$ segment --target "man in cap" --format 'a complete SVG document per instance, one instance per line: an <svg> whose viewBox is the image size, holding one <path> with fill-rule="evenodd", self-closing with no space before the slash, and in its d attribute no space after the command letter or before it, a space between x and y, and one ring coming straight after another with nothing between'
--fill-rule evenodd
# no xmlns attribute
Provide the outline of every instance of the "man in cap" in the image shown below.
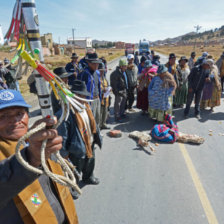
<svg viewBox="0 0 224 224"><path fill-rule="evenodd" d="M134 96L134 92L137 86L137 79L138 69L136 65L134 63L134 55L132 54L128 54L127 57L128 63L126 72L128 83L128 91L127 100L127 107L130 112L134 112L135 111L132 107L134 102L135 97Z"/></svg>
<svg viewBox="0 0 224 224"><path fill-rule="evenodd" d="M1 223L14 223L18 224L27 223L47 223L58 223L62 224L67 223L78 223L76 212L72 198L68 188L54 183L45 175L38 175L24 168L17 160L15 154L15 148L20 137L24 136L28 130L28 120L29 122L28 111L29 106L24 100L19 91L9 90L0 90L0 178L0 192L1 197L0 204L0 216ZM44 118L36 122L38 123L45 122L49 128L37 132L28 139L28 145L21 150L21 154L25 161L36 168L41 168L40 150L43 141L48 140L46 145L45 154L49 168L58 174L63 175L61 167L50 159L51 154L61 149L62 145L62 137L57 135L57 131L51 128L56 122L54 119Z"/></svg>
<svg viewBox="0 0 224 224"><path fill-rule="evenodd" d="M196 58L196 54L197 53L193 52L192 51L191 56L188 61L188 65L190 70L192 70L192 68L193 68L196 61L195 56Z"/></svg>
<svg viewBox="0 0 224 224"><path fill-rule="evenodd" d="M110 78L110 82L112 89L114 96L115 94L114 110L115 120L116 122L120 122L121 119L125 117L125 110L127 97L128 81L126 73L127 66L128 64L126 59L120 59L119 64L115 71L112 72Z"/></svg>
<svg viewBox="0 0 224 224"><path fill-rule="evenodd" d="M222 91L224 94L224 51L218 60L217 60L216 64L219 70L221 81Z"/></svg>
<svg viewBox="0 0 224 224"><path fill-rule="evenodd" d="M95 53L91 53L93 54L87 54L85 58L86 61L88 65L83 72L79 73L78 78L80 80L85 82L87 89L87 90L90 94L90 97L88 97L94 101L91 102L91 106L97 125L100 125L100 109L101 105L100 101L101 97L101 90L100 75L98 69L99 64L102 62L98 57L99 56Z"/></svg>
<svg viewBox="0 0 224 224"><path fill-rule="evenodd" d="M79 80L75 80L72 86L71 91L75 94L80 98L79 102L85 105L85 109L80 112L73 108L71 110L68 119L61 124L58 129L58 133L63 137L63 146L60 152L63 157L69 158L71 162L75 165L77 170L81 174L82 172L82 180L87 184L92 184L96 185L100 183L99 179L94 176L95 160L95 155L94 151L95 149L94 145L97 144L101 148L102 144L102 140L100 134L99 129L96 123L90 107L88 103L82 101L82 98L85 99L91 95L87 90L84 82ZM78 198L78 193L74 191L73 197ZM59 111L57 115L61 115L62 111Z"/></svg>
<svg viewBox="0 0 224 224"><path fill-rule="evenodd" d="M185 118L189 117L188 116L191 104L195 96L195 114L196 118L200 119L200 103L204 86L205 82L208 81L209 81L209 76L212 64L213 59L204 59L204 60L201 65L198 65L194 67L191 71L189 76L188 77L188 92L186 106L184 113Z"/></svg>
<svg viewBox="0 0 224 224"><path fill-rule="evenodd" d="M72 53L71 59L72 59L70 63L67 64L65 68L68 73L72 73L73 75L69 77L68 82L69 85L73 85L72 84L75 79L77 79L77 76L79 72L78 63L78 58L79 58L77 54L76 53Z"/></svg>
<svg viewBox="0 0 224 224"><path fill-rule="evenodd" d="M75 73L68 73L64 67L58 67L53 70L53 71L56 75L60 77L65 84L68 85L69 80L68 79ZM56 95L55 97L53 90L51 93L51 96L52 106L54 113L54 114L58 111L59 111L61 107L60 102L60 101L56 99Z"/></svg>

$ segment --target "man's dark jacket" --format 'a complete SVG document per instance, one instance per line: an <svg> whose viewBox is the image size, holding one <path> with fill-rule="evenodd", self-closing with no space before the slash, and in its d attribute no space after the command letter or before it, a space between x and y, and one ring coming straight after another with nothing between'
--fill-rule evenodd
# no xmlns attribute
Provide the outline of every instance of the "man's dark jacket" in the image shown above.
<svg viewBox="0 0 224 224"><path fill-rule="evenodd" d="M203 90L206 78L210 77L209 76L209 71L203 70L201 65L197 66L195 66L191 71L189 76L188 77L188 84L189 88L191 88L195 91Z"/></svg>

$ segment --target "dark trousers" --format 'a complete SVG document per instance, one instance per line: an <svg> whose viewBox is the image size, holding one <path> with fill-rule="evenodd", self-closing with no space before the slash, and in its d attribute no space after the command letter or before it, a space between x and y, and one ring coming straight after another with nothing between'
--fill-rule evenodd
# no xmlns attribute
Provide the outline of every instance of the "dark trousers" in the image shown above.
<svg viewBox="0 0 224 224"><path fill-rule="evenodd" d="M221 79L222 92L223 90L224 92L224 75Z"/></svg>
<svg viewBox="0 0 224 224"><path fill-rule="evenodd" d="M133 105L135 99L134 94L134 92L135 88L132 88L128 89L127 104L127 109L131 109Z"/></svg>
<svg viewBox="0 0 224 224"><path fill-rule="evenodd" d="M190 107L192 102L194 98L195 95L195 115L201 114L200 113L200 103L202 95L203 90L196 90L198 91L192 90L192 92L188 92L187 100L186 105L186 107L184 113L186 115L190 114L189 113Z"/></svg>
<svg viewBox="0 0 224 224"><path fill-rule="evenodd" d="M95 166L95 153L93 148L93 157L91 158L86 158L88 157L82 158L77 158L71 154L70 153L69 158L72 162L74 166L76 166L77 171L80 173L82 173L82 180L87 180L91 177L94 176L93 174Z"/></svg>

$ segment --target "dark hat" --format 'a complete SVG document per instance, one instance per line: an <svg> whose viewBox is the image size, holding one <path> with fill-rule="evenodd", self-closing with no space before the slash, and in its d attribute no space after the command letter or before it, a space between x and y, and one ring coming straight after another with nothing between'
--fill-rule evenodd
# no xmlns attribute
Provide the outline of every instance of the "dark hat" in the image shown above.
<svg viewBox="0 0 224 224"><path fill-rule="evenodd" d="M80 57L75 53L72 53L71 59L76 58Z"/></svg>
<svg viewBox="0 0 224 224"><path fill-rule="evenodd" d="M86 83L80 80L75 80L74 82L73 80L71 91L72 93L79 94L84 96L88 96L92 95L87 91L87 89L85 84Z"/></svg>
<svg viewBox="0 0 224 224"><path fill-rule="evenodd" d="M154 54L155 53L154 50L151 50L151 54Z"/></svg>
<svg viewBox="0 0 224 224"><path fill-rule="evenodd" d="M172 52L169 56L169 59L176 58L176 55L173 53Z"/></svg>
<svg viewBox="0 0 224 224"><path fill-rule="evenodd" d="M147 60L146 56L143 55L140 60L141 63L146 61Z"/></svg>
<svg viewBox="0 0 224 224"><path fill-rule="evenodd" d="M64 67L58 67L54 69L53 72L61 78L65 78L71 76L72 74L73 73L68 73Z"/></svg>
<svg viewBox="0 0 224 224"><path fill-rule="evenodd" d="M100 64L102 61L99 59L97 54L95 53L89 53L88 55L87 53L85 59L87 62Z"/></svg>
<svg viewBox="0 0 224 224"><path fill-rule="evenodd" d="M184 56L182 56L179 61L180 64L180 61L185 60L187 63L188 61L188 59Z"/></svg>
<svg viewBox="0 0 224 224"><path fill-rule="evenodd" d="M5 58L4 60L4 64L9 64L10 63L9 59Z"/></svg>
<svg viewBox="0 0 224 224"><path fill-rule="evenodd" d="M106 70L105 67L104 63L102 61L99 65L98 70L104 70L105 71Z"/></svg>
<svg viewBox="0 0 224 224"><path fill-rule="evenodd" d="M196 56L196 54L197 53L193 52L192 51L191 56Z"/></svg>

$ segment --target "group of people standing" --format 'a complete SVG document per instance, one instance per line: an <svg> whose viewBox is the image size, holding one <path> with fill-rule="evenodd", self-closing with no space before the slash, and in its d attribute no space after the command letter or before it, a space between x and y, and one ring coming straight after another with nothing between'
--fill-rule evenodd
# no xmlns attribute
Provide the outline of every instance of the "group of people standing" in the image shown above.
<svg viewBox="0 0 224 224"><path fill-rule="evenodd" d="M220 105L221 91L223 91L224 73L224 52L215 64L213 57L206 52L196 59L196 55L193 51L189 59L185 56L180 57L179 61L173 52L169 56L168 62L165 64L160 64L160 57L152 52L153 53L141 57L139 63L137 59L134 61L138 67L138 73L132 73L133 80L135 80L134 88L137 88L137 98L136 107L142 110L142 115L148 114L149 117L159 122L163 122L166 114L172 115L173 108L184 108L184 116L186 119L189 115L190 107L194 99L195 106L195 116L200 120L200 110L210 107L212 113L215 107ZM124 117L125 118L126 102L133 97L128 96L129 88L129 82L126 84L125 80L129 80L130 74L124 60L121 60L118 68L111 75L111 84L113 92L115 96L115 120L118 121ZM134 55L128 55L127 58L129 64L130 58L134 58ZM120 102L120 111L117 109L119 104Z"/></svg>

